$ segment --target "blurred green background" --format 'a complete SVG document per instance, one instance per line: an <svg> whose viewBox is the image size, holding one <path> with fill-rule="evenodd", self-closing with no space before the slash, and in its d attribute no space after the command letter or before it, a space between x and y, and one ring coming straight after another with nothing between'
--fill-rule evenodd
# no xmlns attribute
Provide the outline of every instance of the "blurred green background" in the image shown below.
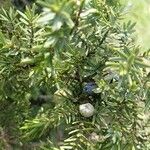
<svg viewBox="0 0 150 150"><path fill-rule="evenodd" d="M136 39L137 44L141 46L144 49L142 50L146 50L150 48L150 0L122 0L125 4L125 5L129 7L129 12L126 18L126 20L131 20L132 22L136 22L137 24L136 23L137 40Z"/></svg>

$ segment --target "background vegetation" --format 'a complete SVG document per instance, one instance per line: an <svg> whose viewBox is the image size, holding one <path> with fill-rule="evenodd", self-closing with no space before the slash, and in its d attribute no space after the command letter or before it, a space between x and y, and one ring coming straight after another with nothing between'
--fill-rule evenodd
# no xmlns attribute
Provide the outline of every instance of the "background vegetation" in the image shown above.
<svg viewBox="0 0 150 150"><path fill-rule="evenodd" d="M150 20L148 18L150 15L150 8L149 3L150 1L148 0L137 0L139 1L133 0L129 0L127 1L123 1L129 8L130 11L129 12L126 18L128 21L129 19L136 22L136 32L138 36L137 37L137 44L141 45L143 48L143 50L148 49L149 49L150 45L149 40L150 33L149 29L150 25Z"/></svg>

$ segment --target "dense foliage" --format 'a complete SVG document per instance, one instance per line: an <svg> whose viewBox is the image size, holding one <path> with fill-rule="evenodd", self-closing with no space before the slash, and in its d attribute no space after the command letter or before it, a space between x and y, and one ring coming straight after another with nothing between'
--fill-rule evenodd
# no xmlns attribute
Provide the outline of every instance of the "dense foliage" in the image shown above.
<svg viewBox="0 0 150 150"><path fill-rule="evenodd" d="M150 150L150 144L149 119L143 117L149 109L150 88L149 73L149 51L142 52L139 46L134 45L134 29L135 23L129 22L123 24L123 17L126 13L127 9L122 7L118 0L102 0L47 0L43 1L37 1L38 5L44 9L40 13L35 5L27 7L24 12L11 8L8 11L2 8L0 16L0 83L0 146L3 149L9 149L12 147L16 149L66 150L70 149L75 150L134 150L138 149L143 150ZM82 112L87 106L88 110Z"/></svg>

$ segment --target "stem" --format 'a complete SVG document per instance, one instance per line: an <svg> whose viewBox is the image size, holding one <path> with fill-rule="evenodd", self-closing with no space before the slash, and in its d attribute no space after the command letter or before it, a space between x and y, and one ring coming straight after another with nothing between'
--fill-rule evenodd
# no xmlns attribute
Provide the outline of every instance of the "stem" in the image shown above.
<svg viewBox="0 0 150 150"><path fill-rule="evenodd" d="M99 44L99 46L101 46L105 40L111 28L107 28L109 29L104 33L104 35L100 41Z"/></svg>
<svg viewBox="0 0 150 150"><path fill-rule="evenodd" d="M85 1L86 0L82 0L78 13L75 21L75 24L70 33L71 35L75 29L76 28L78 27L79 23L80 14L81 14Z"/></svg>
<svg viewBox="0 0 150 150"><path fill-rule="evenodd" d="M29 48L30 47L31 49L34 41L34 33L32 23L31 25L31 29L30 27L31 35Z"/></svg>

